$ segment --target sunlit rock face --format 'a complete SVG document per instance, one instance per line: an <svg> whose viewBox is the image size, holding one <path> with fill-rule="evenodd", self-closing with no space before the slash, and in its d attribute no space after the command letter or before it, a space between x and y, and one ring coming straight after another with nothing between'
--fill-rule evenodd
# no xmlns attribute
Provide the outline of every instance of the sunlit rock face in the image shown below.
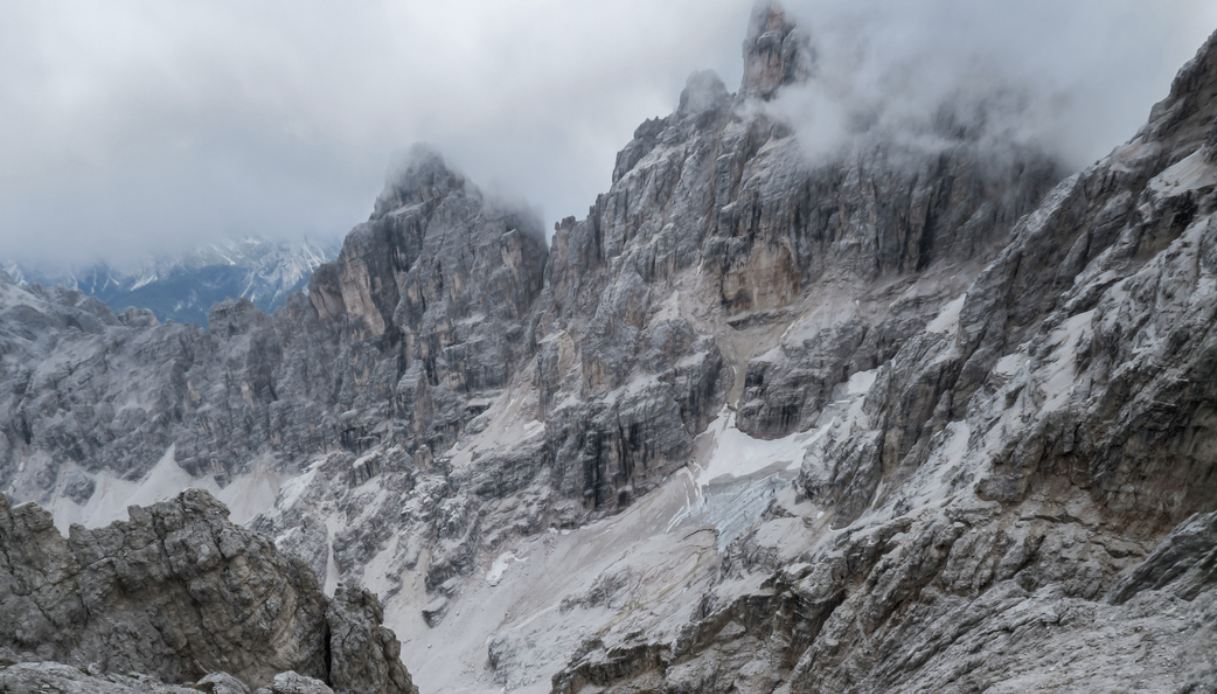
<svg viewBox="0 0 1217 694"><path fill-rule="evenodd" d="M978 135L951 110L909 139L859 125L839 148L810 155L799 123L771 108L816 73L815 44L775 3L755 10L743 48L744 82L734 95L712 72L692 74L673 114L643 122L615 159L610 187L582 217L560 220L548 245L529 211L492 198L426 148L411 153L333 262L316 270L308 292L269 316L244 301L215 306L206 331L113 313L75 293L0 284L0 483L13 496L47 502L59 526L120 520L126 504L159 501L186 486L204 487L232 509L233 519L272 539L329 595L324 623L386 658L323 671L290 661L263 674L303 688L286 670L336 688L337 671L361 681L396 682L392 641L373 626L382 620L403 637L402 656L424 691L844 691L1183 688L1211 683L1214 595L1210 560L1217 460L1214 325L1217 53L1212 40L1183 71L1138 136L1092 167L1066 179L1050 152ZM75 674L28 665L12 676L75 678Z"/></svg>

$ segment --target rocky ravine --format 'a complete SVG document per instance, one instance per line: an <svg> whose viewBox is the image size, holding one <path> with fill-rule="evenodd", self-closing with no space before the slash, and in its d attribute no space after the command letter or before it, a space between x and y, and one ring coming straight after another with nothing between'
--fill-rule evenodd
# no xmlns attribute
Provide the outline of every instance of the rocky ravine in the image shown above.
<svg viewBox="0 0 1217 694"><path fill-rule="evenodd" d="M0 286L0 482L16 497L50 504L58 523L99 524L187 486L203 486L233 508L233 515L305 561L327 591L356 581L385 600L385 621L403 636L403 658L426 691L743 691L1202 690L1214 680L1213 513L1217 508L1214 206L1217 176L1217 45L1212 39L1183 71L1140 135L1103 161L1065 181L1049 154L1009 145L995 158L986 142L948 116L925 125L937 146L917 149L873 133L837 157L808 163L790 126L768 114L767 101L815 74L813 41L772 4L759 5L745 38L745 81L734 95L711 73L692 75L674 114L644 123L618 157L609 189L581 220L560 221L549 248L530 214L490 198L427 150L417 151L303 296L270 316L243 302L216 307L207 332L110 311L71 292Z"/></svg>

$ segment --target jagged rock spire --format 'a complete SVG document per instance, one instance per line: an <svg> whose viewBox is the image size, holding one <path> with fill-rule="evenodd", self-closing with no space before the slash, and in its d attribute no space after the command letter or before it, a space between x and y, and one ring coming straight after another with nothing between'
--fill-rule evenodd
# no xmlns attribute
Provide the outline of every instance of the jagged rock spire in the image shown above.
<svg viewBox="0 0 1217 694"><path fill-rule="evenodd" d="M728 101L729 95L720 77L713 70L702 70L693 73L688 77L685 88L681 92L678 109L679 114L699 113L718 106Z"/></svg>
<svg viewBox="0 0 1217 694"><path fill-rule="evenodd" d="M743 44L744 71L740 91L745 95L769 99L784 85L803 80L810 74L814 56L809 37L789 19L783 7L774 0L759 0L753 9L746 38Z"/></svg>

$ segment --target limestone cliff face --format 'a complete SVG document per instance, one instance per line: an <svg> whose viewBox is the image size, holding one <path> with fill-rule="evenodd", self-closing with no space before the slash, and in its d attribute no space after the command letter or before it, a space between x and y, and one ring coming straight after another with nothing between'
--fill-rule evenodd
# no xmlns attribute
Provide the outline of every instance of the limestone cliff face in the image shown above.
<svg viewBox="0 0 1217 694"><path fill-rule="evenodd" d="M956 295L1008 237L1011 228L1060 177L1051 159L1033 151L1017 151L1006 165L994 165L979 143L941 133L946 145L933 151L913 151L878 137L818 162L808 162L790 128L755 109L755 99L806 75L801 64L811 59L805 36L789 25L778 8L758 8L745 47L746 76L743 92L732 96L712 73L691 76L675 114L643 123L617 158L612 185L582 221L565 220L556 227L537 317L537 379L558 467L568 474L580 467L588 505L613 509L687 459L692 439L726 402L737 407L740 429L768 439L807 429L841 382L890 358L900 341L923 327L943 298Z"/></svg>
<svg viewBox="0 0 1217 694"><path fill-rule="evenodd" d="M1183 70L1138 137L1091 168L1065 181L1016 226L1006 247L924 331L905 340L880 369L851 425L829 430L805 453L799 482L805 504L775 503L755 530L731 546L719 580L678 639L664 643L640 639L588 646L553 682L560 692L595 684L612 692L651 687L679 691L731 691L788 687L791 692L1067 689L1137 689L1203 691L1212 688L1217 584L1206 566L1215 552L1210 531L1217 480L1217 346L1212 329L1217 313L1217 180L1208 137L1217 113L1217 34ZM808 544L772 544L767 539L792 516L809 526ZM756 572L769 577L742 597L726 587Z"/></svg>
<svg viewBox="0 0 1217 694"><path fill-rule="evenodd" d="M356 426L359 438L388 419L400 420L407 438L436 447L449 446L478 407L467 402L471 397L491 395L509 383L517 363L532 349L525 336L524 320L541 288L546 249L539 222L529 213L489 199L430 151L417 148L406 166L379 197L370 220L352 230L336 263L325 267L310 289L310 301L320 315L342 325L338 362L354 361L340 387L367 409L346 426ZM379 353L366 353L368 343L379 343ZM368 386L379 391L372 399L363 394Z"/></svg>
<svg viewBox="0 0 1217 694"><path fill-rule="evenodd" d="M544 422L544 436L534 444L494 455L517 487L543 482L564 519L624 507L686 461L694 438L726 403L739 407L739 428L757 436L776 437L807 428L834 388L854 370L876 365L908 331L917 329L952 286L908 292L922 277L951 276L943 285L963 285L965 264L980 265L1057 175L1047 159L1025 151L1006 169L988 167L975 144L962 139L934 154L894 152L882 144L809 166L788 128L749 106L758 96L803 78L813 58L806 39L777 8L757 10L744 47L749 76L740 95L733 95L709 72L692 76L674 115L646 122L618 157L611 190L596 201L587 220L561 222L548 255L536 222L527 212L489 198L431 152L419 148L388 183L368 221L351 231L338 260L316 270L308 296L269 316L243 301L215 307L208 332L174 324L150 328L65 292L11 289L10 324L21 328L6 338L0 478L18 497L46 500L63 494L86 506L101 473L137 483L172 449L174 466L223 486L269 460L276 474L298 474L309 460L338 448L357 456L382 446L443 455L503 393L531 384L522 416ZM861 306L807 328L808 309L846 294ZM880 311L895 300L901 311Z"/></svg>
<svg viewBox="0 0 1217 694"><path fill-rule="evenodd" d="M173 500L145 508L131 507L131 520L93 531L76 526L66 539L55 530L49 512L31 504L14 506L0 496L0 652L9 660L53 661L90 667L99 672L142 673L170 682L191 682L220 670L251 686L270 685L278 672L292 671L328 682L338 691L400 693L416 692L398 657L400 648L393 634L379 625L380 608L373 595L345 589L327 601L311 571L298 560L278 554L269 540L226 521L227 509L205 493L191 490ZM0 682L17 674L0 672Z"/></svg>

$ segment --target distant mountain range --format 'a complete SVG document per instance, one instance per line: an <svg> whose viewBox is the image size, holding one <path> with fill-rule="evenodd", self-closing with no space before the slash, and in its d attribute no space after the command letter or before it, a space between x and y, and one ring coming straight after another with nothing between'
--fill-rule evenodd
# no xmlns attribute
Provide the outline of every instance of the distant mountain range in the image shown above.
<svg viewBox="0 0 1217 694"><path fill-rule="evenodd" d="M252 237L210 243L183 255L153 258L131 270L120 270L108 264L99 263L77 268L39 269L16 263L7 263L0 267L17 283L74 288L100 300L117 312L132 307L151 309L160 320L206 325L209 310L215 303L243 296L265 311L271 311L284 303L291 295L304 289L315 268L336 256L341 242L320 243L308 240L294 242L270 241Z"/></svg>

